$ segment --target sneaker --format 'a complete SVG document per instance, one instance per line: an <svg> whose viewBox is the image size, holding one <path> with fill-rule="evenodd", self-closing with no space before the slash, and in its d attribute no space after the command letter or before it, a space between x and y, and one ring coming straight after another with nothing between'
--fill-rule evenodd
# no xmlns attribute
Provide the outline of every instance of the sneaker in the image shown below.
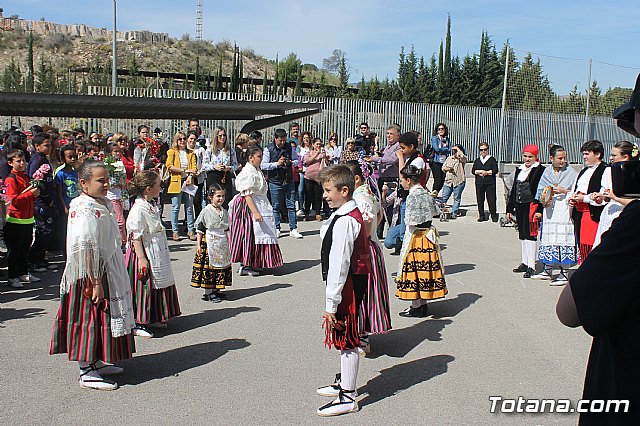
<svg viewBox="0 0 640 426"><path fill-rule="evenodd" d="M173 232L172 237L173 241L181 241L182 238L180 237L179 233L175 232Z"/></svg>
<svg viewBox="0 0 640 426"><path fill-rule="evenodd" d="M329 403L317 409L317 414L323 417L336 416L359 411L359 407L357 402L355 399L356 395L355 391L346 391L341 389L336 399Z"/></svg>
<svg viewBox="0 0 640 426"><path fill-rule="evenodd" d="M399 313L400 316L405 317L411 317L422 318L426 316L424 312L424 310L422 306L418 308L416 308L410 307ZM427 305L422 305L425 306Z"/></svg>
<svg viewBox="0 0 640 426"><path fill-rule="evenodd" d="M567 284L568 283L568 279L563 275L561 274L552 281L550 283L551 286L563 286Z"/></svg>
<svg viewBox="0 0 640 426"><path fill-rule="evenodd" d="M19 276L19 280L24 283L38 282L42 280L41 279L35 276L30 273L27 273L29 274Z"/></svg>
<svg viewBox="0 0 640 426"><path fill-rule="evenodd" d="M36 264L33 264L29 265L29 271L32 272L46 272L47 270L46 266L41 264L35 265Z"/></svg>
<svg viewBox="0 0 640 426"><path fill-rule="evenodd" d="M296 214L299 217L303 217L304 215L304 211L301 209L299 209Z"/></svg>
<svg viewBox="0 0 640 426"><path fill-rule="evenodd" d="M133 332L134 336L142 337L146 338L150 338L154 337L153 333L147 329L147 327L143 325L137 325L137 326L133 328Z"/></svg>
<svg viewBox="0 0 640 426"><path fill-rule="evenodd" d="M112 380L101 377L87 376L80 376L79 383L81 387L91 389L109 391L118 389L118 384Z"/></svg>
<svg viewBox="0 0 640 426"><path fill-rule="evenodd" d="M276 238L280 238L281 234L281 230L280 229L276 229Z"/></svg>
<svg viewBox="0 0 640 426"><path fill-rule="evenodd" d="M292 229L290 232L290 236L296 239L302 239L303 237L299 232L297 229Z"/></svg>
<svg viewBox="0 0 640 426"><path fill-rule="evenodd" d="M458 214L454 212L453 211L450 215L450 219L453 220L455 220L458 216Z"/></svg>
<svg viewBox="0 0 640 426"><path fill-rule="evenodd" d="M534 269L530 268L527 268L527 271L523 274L523 278L532 278L533 275L535 275L535 273Z"/></svg>
<svg viewBox="0 0 640 426"><path fill-rule="evenodd" d="M514 274L515 273L519 273L526 272L528 267L523 263L521 263L517 268L513 269Z"/></svg>
<svg viewBox="0 0 640 426"><path fill-rule="evenodd" d="M542 271L542 272L531 276L532 279L545 280L551 280L553 277L545 270Z"/></svg>
<svg viewBox="0 0 640 426"><path fill-rule="evenodd" d="M94 364L95 366L95 370L101 375L115 375L122 374L125 368L114 365L115 364L106 363L102 361L99 361Z"/></svg>
<svg viewBox="0 0 640 426"><path fill-rule="evenodd" d="M14 288L24 288L24 286L21 281L20 278L10 278L8 281L8 283L9 287Z"/></svg>

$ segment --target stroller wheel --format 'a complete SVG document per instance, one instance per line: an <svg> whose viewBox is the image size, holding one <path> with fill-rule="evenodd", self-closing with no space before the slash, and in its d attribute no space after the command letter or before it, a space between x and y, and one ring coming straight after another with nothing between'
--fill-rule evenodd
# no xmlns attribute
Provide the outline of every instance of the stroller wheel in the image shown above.
<svg viewBox="0 0 640 426"><path fill-rule="evenodd" d="M499 226L501 227L505 227L506 225L505 219L502 216L499 220Z"/></svg>

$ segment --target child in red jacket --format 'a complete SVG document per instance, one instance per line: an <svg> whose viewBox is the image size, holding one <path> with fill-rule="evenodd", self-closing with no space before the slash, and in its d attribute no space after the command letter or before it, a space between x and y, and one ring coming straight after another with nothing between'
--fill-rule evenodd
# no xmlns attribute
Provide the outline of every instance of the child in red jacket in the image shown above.
<svg viewBox="0 0 640 426"><path fill-rule="evenodd" d="M8 165L13 169L5 179L6 193L9 204L7 212L7 221L4 227L4 237L8 250L8 285L13 288L22 288L24 283L40 281L40 279L28 273L28 256L32 241L34 221L34 202L40 191L37 187L32 186L29 178L25 173L27 165L23 150L12 150L6 156Z"/></svg>

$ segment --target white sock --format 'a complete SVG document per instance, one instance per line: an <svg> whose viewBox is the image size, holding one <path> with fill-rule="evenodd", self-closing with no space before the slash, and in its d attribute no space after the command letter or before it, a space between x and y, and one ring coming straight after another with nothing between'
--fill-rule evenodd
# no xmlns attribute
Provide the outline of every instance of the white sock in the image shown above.
<svg viewBox="0 0 640 426"><path fill-rule="evenodd" d="M411 302L411 307L414 308L421 308L419 307L423 304L422 303L421 299L416 299Z"/></svg>
<svg viewBox="0 0 640 426"><path fill-rule="evenodd" d="M343 390L355 391L360 358L357 349L350 349L348 350L342 350L340 358L341 360L341 386Z"/></svg>
<svg viewBox="0 0 640 426"><path fill-rule="evenodd" d="M526 240L521 240L521 263L527 265L526 243Z"/></svg>
<svg viewBox="0 0 640 426"><path fill-rule="evenodd" d="M526 262L524 262L527 266L533 269L535 269L535 264L536 258L535 254L536 250L536 241L527 240L523 240L526 256Z"/></svg>

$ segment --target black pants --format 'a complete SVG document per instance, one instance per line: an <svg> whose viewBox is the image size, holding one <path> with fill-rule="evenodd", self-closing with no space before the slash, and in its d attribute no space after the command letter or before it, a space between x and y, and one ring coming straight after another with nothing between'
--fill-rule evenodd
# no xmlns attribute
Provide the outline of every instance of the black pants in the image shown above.
<svg viewBox="0 0 640 426"><path fill-rule="evenodd" d="M304 212L305 216L308 216L310 211L310 207L312 207L316 215L320 215L322 210L322 189L321 185L317 182L313 180L309 179L305 179L304 182L305 193L304 200Z"/></svg>
<svg viewBox="0 0 640 426"><path fill-rule="evenodd" d="M61 248L64 254L65 261L67 253L66 248L66 242L67 232L68 216L64 214L64 210L58 210L58 216L56 222L55 221L56 227L56 238L59 246L61 243Z"/></svg>
<svg viewBox="0 0 640 426"><path fill-rule="evenodd" d="M29 253L29 262L36 264L44 262L45 254L47 250L49 250L54 237L55 237L57 213L55 207L41 204L36 204L34 210L35 225L36 229L35 234L35 239Z"/></svg>
<svg viewBox="0 0 640 426"><path fill-rule="evenodd" d="M431 168L434 181L432 191L436 191L439 192L442 188L444 184L444 173L442 169L443 164L433 161L430 164L430 168Z"/></svg>
<svg viewBox="0 0 640 426"><path fill-rule="evenodd" d="M530 223L529 219L530 209L530 203L515 203L515 215L517 223L518 234L520 240L525 240L536 241L537 237L531 236L530 229Z"/></svg>
<svg viewBox="0 0 640 426"><path fill-rule="evenodd" d="M202 183L197 185L197 191L193 199L194 209L194 220L197 218L202 210L202 204L203 194L205 182L203 181ZM230 200L234 194L226 193L225 200Z"/></svg>
<svg viewBox="0 0 640 426"><path fill-rule="evenodd" d="M477 204L479 213L479 217L484 218L484 209L485 195L489 207L489 211L492 216L494 216L497 214L496 209L496 185L495 183L487 185L488 184L480 184L476 183L476 192Z"/></svg>
<svg viewBox="0 0 640 426"><path fill-rule="evenodd" d="M4 238L8 251L7 255L8 267L8 278L14 278L28 274L28 266L29 252L32 242L33 228L33 224L19 224L7 222L4 227Z"/></svg>

